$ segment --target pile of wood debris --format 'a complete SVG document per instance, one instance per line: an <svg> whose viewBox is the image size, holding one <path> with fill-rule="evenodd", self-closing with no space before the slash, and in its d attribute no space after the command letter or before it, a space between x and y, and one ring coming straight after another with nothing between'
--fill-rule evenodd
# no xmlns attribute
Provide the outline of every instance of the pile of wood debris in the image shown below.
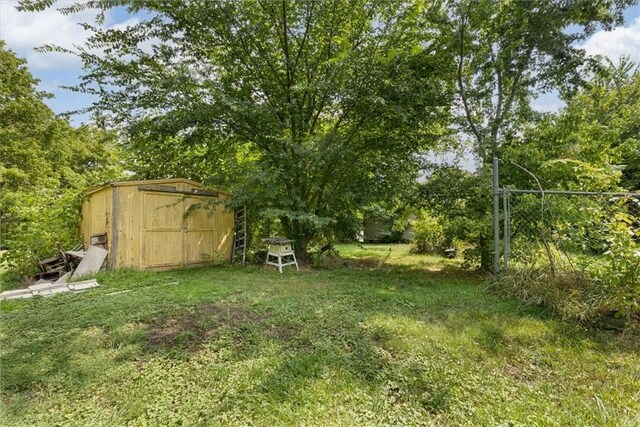
<svg viewBox="0 0 640 427"><path fill-rule="evenodd" d="M99 285L95 279L80 281L82 278L96 274L103 266L107 257L107 250L97 246L89 246L85 252L80 246L70 251L63 252L59 250L60 255L40 261L41 272L36 275L39 280L27 288L7 291L0 293L0 300L7 299L28 298L34 296L46 296L68 291L79 292Z"/></svg>

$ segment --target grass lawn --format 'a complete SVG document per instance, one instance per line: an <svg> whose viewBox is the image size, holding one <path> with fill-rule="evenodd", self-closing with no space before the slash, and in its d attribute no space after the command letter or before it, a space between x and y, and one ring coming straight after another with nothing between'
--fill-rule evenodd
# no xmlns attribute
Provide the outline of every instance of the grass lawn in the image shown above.
<svg viewBox="0 0 640 427"><path fill-rule="evenodd" d="M587 330L487 292L482 278L456 270L456 261L409 254L406 246L369 247L339 246L339 250L358 267L278 272L257 267L225 266L158 273L123 271L99 274L101 287L78 295L62 294L50 298L2 302L1 362L2 425L91 425L348 425L640 425L640 344L632 338L601 331Z"/></svg>

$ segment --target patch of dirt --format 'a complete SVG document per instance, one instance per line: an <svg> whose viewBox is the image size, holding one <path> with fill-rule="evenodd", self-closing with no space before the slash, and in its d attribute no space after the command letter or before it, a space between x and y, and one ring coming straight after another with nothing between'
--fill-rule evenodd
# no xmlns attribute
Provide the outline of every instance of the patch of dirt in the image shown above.
<svg viewBox="0 0 640 427"><path fill-rule="evenodd" d="M147 324L148 331L147 343L150 348L160 348L169 349L178 347L185 348L191 351L196 351L205 340L213 336L218 336L225 330L249 323L256 323L262 320L261 316L242 307L225 304L218 305L212 304L206 304L185 311L179 315L163 321Z"/></svg>
<svg viewBox="0 0 640 427"><path fill-rule="evenodd" d="M296 334L291 330L278 325L269 325L262 331L265 335L274 338L284 341L288 341L292 339Z"/></svg>
<svg viewBox="0 0 640 427"><path fill-rule="evenodd" d="M499 368L501 374L505 377L510 378L524 384L530 385L536 382L536 380L545 379L549 376L547 372L538 368L533 365L521 364L517 362L514 364L508 362Z"/></svg>
<svg viewBox="0 0 640 427"><path fill-rule="evenodd" d="M273 339L278 342L278 344L290 350L297 351L309 351L315 348L313 341L313 337L302 334L302 328L296 325L285 325L280 324L276 325L270 325L261 330L261 333L268 337Z"/></svg>
<svg viewBox="0 0 640 427"><path fill-rule="evenodd" d="M515 379L521 382L525 382L527 378L524 378L523 372L521 368L507 363L500 368L500 369L503 376Z"/></svg>

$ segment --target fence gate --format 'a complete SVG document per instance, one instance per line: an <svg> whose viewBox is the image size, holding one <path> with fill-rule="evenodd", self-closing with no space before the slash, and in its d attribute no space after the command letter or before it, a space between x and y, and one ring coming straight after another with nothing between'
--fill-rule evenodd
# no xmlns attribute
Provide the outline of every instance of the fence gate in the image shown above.
<svg viewBox="0 0 640 427"><path fill-rule="evenodd" d="M499 188L497 158L494 165L494 273L498 274L513 269L530 269L534 268L549 269L553 272L594 269L606 266L612 259L611 255L618 250L629 250L630 246L640 249L640 193L614 192L560 191L556 190Z"/></svg>

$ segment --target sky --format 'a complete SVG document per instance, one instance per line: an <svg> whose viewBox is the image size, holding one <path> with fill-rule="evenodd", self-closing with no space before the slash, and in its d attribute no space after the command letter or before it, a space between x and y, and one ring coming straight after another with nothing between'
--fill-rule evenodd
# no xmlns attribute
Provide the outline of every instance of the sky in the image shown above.
<svg viewBox="0 0 640 427"><path fill-rule="evenodd" d="M34 76L40 80L39 89L55 94L55 97L46 101L55 113L63 113L89 106L92 100L91 96L75 93L61 88L62 85L74 85L82 73L80 61L72 55L57 53L38 53L33 49L44 44L55 44L67 48L73 48L73 44L82 44L88 35L77 23L82 22L91 22L95 16L95 12L85 11L75 14L63 16L54 7L39 13L19 12L14 9L18 0L0 0L0 36L17 55L27 59L29 69ZM640 6L632 6L625 13L625 24L609 32L599 31L583 43L582 47L590 54L605 55L616 63L623 54L640 63ZM533 101L533 107L540 111L556 111L564 105L555 92L541 96ZM129 23L134 22L137 18L128 14L122 9L116 9L108 12L105 23L106 27L124 27ZM72 116L72 122L76 125L88 120L87 116ZM59 0L57 5L73 4L78 0Z"/></svg>

